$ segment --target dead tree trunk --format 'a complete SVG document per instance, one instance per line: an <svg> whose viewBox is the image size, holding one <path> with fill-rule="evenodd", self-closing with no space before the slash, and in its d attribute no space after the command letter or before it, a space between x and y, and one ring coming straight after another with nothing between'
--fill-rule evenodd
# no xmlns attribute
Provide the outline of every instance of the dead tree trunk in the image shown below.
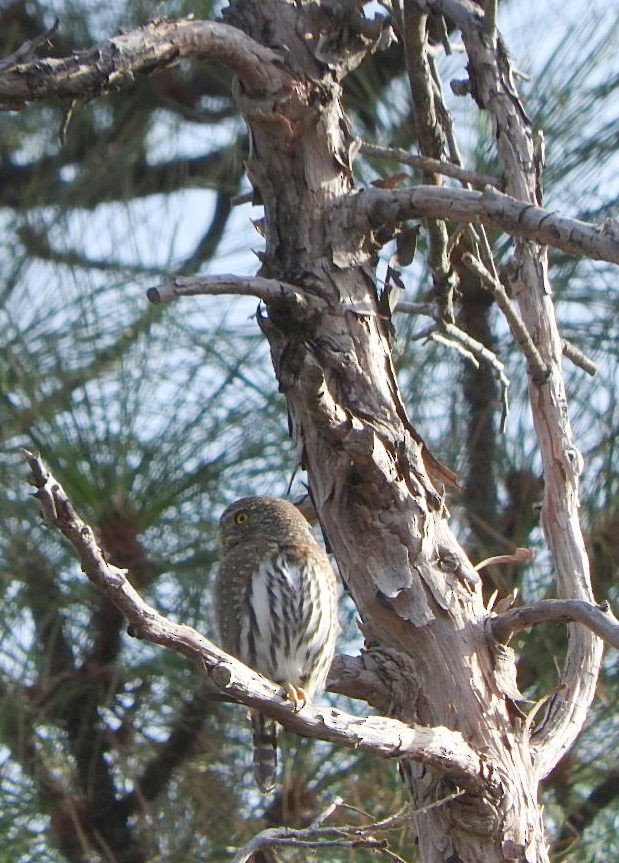
<svg viewBox="0 0 619 863"><path fill-rule="evenodd" d="M301 288L309 304L302 313L284 296L270 304L261 325L269 341L277 377L288 404L300 463L307 469L312 497L362 620L365 637L385 659L380 667L393 697L388 709L398 719L454 728L488 758L488 771L500 780L501 795L476 798L466 795L416 817L422 860L427 863L548 859L537 795L539 779L551 764L536 748L529 724L519 719L510 698L515 695L513 660L482 623L487 616L478 576L448 526L445 506L428 475L442 479L410 424L395 381L386 329L378 312L375 264L380 241L374 232L387 220L378 207L362 207L364 191L354 194L350 167L353 145L341 107L339 80L371 45L352 25L358 19L352 3L338 18L333 8L272 2L233 2L227 21L274 48L286 46L282 61L288 80L272 94L257 100L241 90L237 102L249 126L252 144L247 173L265 209L266 245L261 275L285 281ZM454 790L441 774L416 762L402 763L415 808L425 807ZM519 270L530 269L517 291L550 303L542 281L546 263L542 248L522 243L516 252ZM535 202L535 165L526 123L517 146L528 155L527 170L514 166L508 190L520 199ZM547 379L530 382L535 399L557 387L555 334L546 331L538 346L549 367ZM595 637L580 634L582 657L593 670L600 656ZM508 114L520 111L517 95L504 89L493 94ZM468 28L484 25L477 12L458 3ZM496 125L499 146L511 146L509 116L504 127ZM495 64L504 59L495 34L488 52ZM588 703L593 693L589 682L582 680L579 698ZM568 561L586 574L586 559ZM551 310L546 308L543 320L552 328ZM485 43L470 36L473 51ZM528 321L532 333L540 326Z"/></svg>
<svg viewBox="0 0 619 863"><path fill-rule="evenodd" d="M501 778L503 798L472 799L468 794L416 818L423 863L547 859L541 817L536 801L538 777L531 759L528 730L515 724L503 682L496 672L498 652L482 622L486 616L479 578L448 527L445 508L424 467L424 447L411 428L395 380L388 341L377 307L375 256L379 246L370 225L357 217L350 166L352 144L340 104L338 80L358 43L341 46L343 60L333 60L333 72L316 59L316 47L326 34L336 36L336 23L309 4L305 9L277 3L236 4L227 20L259 39L269 27L271 46L287 45L286 66L290 83L265 104L240 93L239 106L248 123L253 141L247 172L265 207L266 247L261 274L299 286L310 301L308 310L301 316L285 298L270 304L261 325L269 341L278 381L288 403L300 462L307 470L312 497L346 583L359 610L366 639L390 656L381 666L394 696L389 710L398 719L457 729L488 757L488 769ZM402 765L416 809L435 802L455 790L438 772L408 761Z"/></svg>
<svg viewBox="0 0 619 863"><path fill-rule="evenodd" d="M445 243L454 219L477 222L481 214L518 236L512 264L513 289L522 311L522 321L511 308L483 245L483 228L466 240L461 259L496 296L524 350L546 481L541 521L554 556L560 596L591 601L587 563L577 518L579 455L571 436L560 370L561 347L547 282L545 249L535 241L548 242L548 219L537 196L540 167L529 124L512 83L507 56L489 13L467 0L418 0L395 5L396 22L411 43L427 43L427 13L442 14L461 30L469 58L469 89L479 106L489 111L510 194L437 189L435 185L400 191L355 189L351 168L356 150L340 101L340 81L369 53L385 44L386 27L364 19L357 3L232 0L223 24L157 22L139 36L151 51L124 52L132 34L114 39L115 83L125 72L171 62L180 54L215 55L238 73L237 103L251 133L247 169L256 201L264 203L266 247L258 280L223 279L173 280L152 296L164 300L182 292L255 293L267 303L259 323L269 342L278 383L286 398L300 465L306 468L313 502L361 618L368 649L339 688L354 689L355 670L372 668L378 685L363 694L381 712L410 724L458 731L480 757L479 786L439 806L426 808L455 791L448 771L429 758L404 759L400 765L415 809L427 808L414 816L423 863L542 863L549 858L537 796L539 783L575 739L592 698L601 654L599 639L581 625L573 625L561 685L537 728L517 710L514 653L494 636L493 618L483 602L480 577L450 529L442 486L451 474L431 456L408 417L394 374L388 332L377 290L376 255L397 224L416 216L430 216L436 281L448 318L451 272ZM619 257L614 235L576 222L569 231L559 219L549 236L576 252L587 242L599 256ZM75 68L56 83L56 92L72 93L79 76ZM424 68L409 69L410 81L424 87ZM97 89L90 77L83 92Z"/></svg>

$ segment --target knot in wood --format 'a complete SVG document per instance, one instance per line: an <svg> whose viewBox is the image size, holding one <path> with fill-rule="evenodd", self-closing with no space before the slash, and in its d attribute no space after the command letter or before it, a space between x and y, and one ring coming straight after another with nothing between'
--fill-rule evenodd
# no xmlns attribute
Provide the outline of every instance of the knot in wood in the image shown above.
<svg viewBox="0 0 619 863"><path fill-rule="evenodd" d="M226 665L220 664L214 667L209 671L214 683L221 689L224 689L228 687L232 678L232 674L229 668Z"/></svg>
<svg viewBox="0 0 619 863"><path fill-rule="evenodd" d="M459 557L453 552L449 551L445 551L440 554L438 561L439 568L444 572L458 573L461 565Z"/></svg>

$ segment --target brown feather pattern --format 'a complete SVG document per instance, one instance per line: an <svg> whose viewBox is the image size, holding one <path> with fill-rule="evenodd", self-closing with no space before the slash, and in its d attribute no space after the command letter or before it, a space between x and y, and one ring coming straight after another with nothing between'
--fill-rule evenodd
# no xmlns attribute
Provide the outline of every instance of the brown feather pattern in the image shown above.
<svg viewBox="0 0 619 863"><path fill-rule="evenodd" d="M323 691L334 652L337 633L337 590L336 579L328 557L316 541L306 518L287 500L269 497L246 497L225 509L220 521L222 552L214 589L215 609L222 647L253 668L278 683L302 690L308 700ZM276 724L255 711L251 713L254 732L254 774L259 787L266 792L274 787L276 772Z"/></svg>

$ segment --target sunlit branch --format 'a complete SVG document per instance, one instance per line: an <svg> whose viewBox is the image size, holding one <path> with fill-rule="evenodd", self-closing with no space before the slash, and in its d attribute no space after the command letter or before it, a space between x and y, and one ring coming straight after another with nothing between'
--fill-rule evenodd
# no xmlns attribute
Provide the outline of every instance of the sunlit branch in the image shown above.
<svg viewBox="0 0 619 863"><path fill-rule="evenodd" d="M406 824L410 816L408 812L403 810L390 817L364 825L346 825L322 826L338 807L348 808L339 797L334 799L327 808L306 828L296 829L285 827L269 828L253 836L235 855L231 863L248 863L260 849L279 846L300 847L308 847L317 850L324 847L342 846L351 848L360 847L370 848L398 863L406 863L398 855L389 850L387 841L383 839L376 839L372 834L376 832L400 827ZM453 799L456 793L447 799ZM448 801L442 800L437 805Z"/></svg>
<svg viewBox="0 0 619 863"><path fill-rule="evenodd" d="M524 323L512 306L508 296L503 286L498 279L494 279L477 258L466 252L462 257L463 263L479 276L482 283L492 294L497 304L503 313L512 334L520 346L525 356L533 380L538 383L543 382L548 376L548 370Z"/></svg>
<svg viewBox="0 0 619 863"><path fill-rule="evenodd" d="M582 600L556 600L548 599L523 607L512 609L490 619L492 632L498 641L505 642L514 634L521 630L537 625L554 621L582 623L612 646L619 649L619 622L610 609L608 602L604 602L598 605Z"/></svg>
<svg viewBox="0 0 619 863"><path fill-rule="evenodd" d="M282 723L288 729L303 736L320 739L385 758L406 758L420 761L437 769L461 787L477 795L491 795L498 793L499 785L486 758L467 743L461 734L442 726L430 727L405 723L382 716L357 717L329 707L306 704L299 712L282 688L222 651L191 627L170 621L146 603L128 581L125 571L107 561L91 527L78 516L62 487L55 479L36 453L22 451L31 471L30 482L37 490L35 494L47 522L62 532L77 552L84 572L124 615L133 635L167 647L191 659L210 676L217 686L236 701L255 708Z"/></svg>
<svg viewBox="0 0 619 863"><path fill-rule="evenodd" d="M612 222L597 225L566 217L533 204L527 203L488 187L482 191L420 185L412 188L392 190L372 187L354 195L342 198L340 206L352 211L354 225L361 231L400 223L412 218L426 217L437 218L458 222L482 222L487 226L499 229L511 235L560 249L568 254L619 263L619 232Z"/></svg>
<svg viewBox="0 0 619 863"><path fill-rule="evenodd" d="M136 75L147 73L177 63L179 59L191 56L219 61L237 74L249 94L256 96L275 92L285 80L285 74L276 63L278 56L276 52L262 45L237 28L220 22L186 19L175 21L159 18L142 27L106 40L90 49L78 52L67 58L32 58L32 51L19 50L0 65L0 109L15 110L30 102L51 96L78 98L88 97L133 84Z"/></svg>
<svg viewBox="0 0 619 863"><path fill-rule="evenodd" d="M572 363L581 368L588 374L591 376L595 376L597 372L597 368L594 362L590 359L577 347L571 342L563 338L562 345L562 349L563 355L567 357Z"/></svg>
<svg viewBox="0 0 619 863"><path fill-rule="evenodd" d="M496 177L480 174L451 163L429 157L413 155L401 148L379 146L365 141L359 141L359 152L368 156L382 158L408 165L417 170L424 173L430 172L447 176L483 189L486 185L498 186L499 182Z"/></svg>
<svg viewBox="0 0 619 863"><path fill-rule="evenodd" d="M281 301L285 299L296 304L298 308L307 306L308 302L302 291L297 287L284 281L259 277L241 277L233 275L221 275L215 276L198 275L186 277L180 276L170 278L160 285L149 288L147 294L149 301L155 304L168 302L179 297L201 295L235 295L254 296L266 303Z"/></svg>

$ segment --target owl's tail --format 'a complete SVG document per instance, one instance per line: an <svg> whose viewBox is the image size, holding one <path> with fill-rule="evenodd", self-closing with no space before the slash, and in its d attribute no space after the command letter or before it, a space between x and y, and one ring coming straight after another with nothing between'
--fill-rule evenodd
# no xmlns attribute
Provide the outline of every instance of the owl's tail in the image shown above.
<svg viewBox="0 0 619 863"><path fill-rule="evenodd" d="M259 788L264 794L269 793L275 788L277 772L277 725L275 721L253 710L251 716L253 732L253 761L254 777Z"/></svg>

